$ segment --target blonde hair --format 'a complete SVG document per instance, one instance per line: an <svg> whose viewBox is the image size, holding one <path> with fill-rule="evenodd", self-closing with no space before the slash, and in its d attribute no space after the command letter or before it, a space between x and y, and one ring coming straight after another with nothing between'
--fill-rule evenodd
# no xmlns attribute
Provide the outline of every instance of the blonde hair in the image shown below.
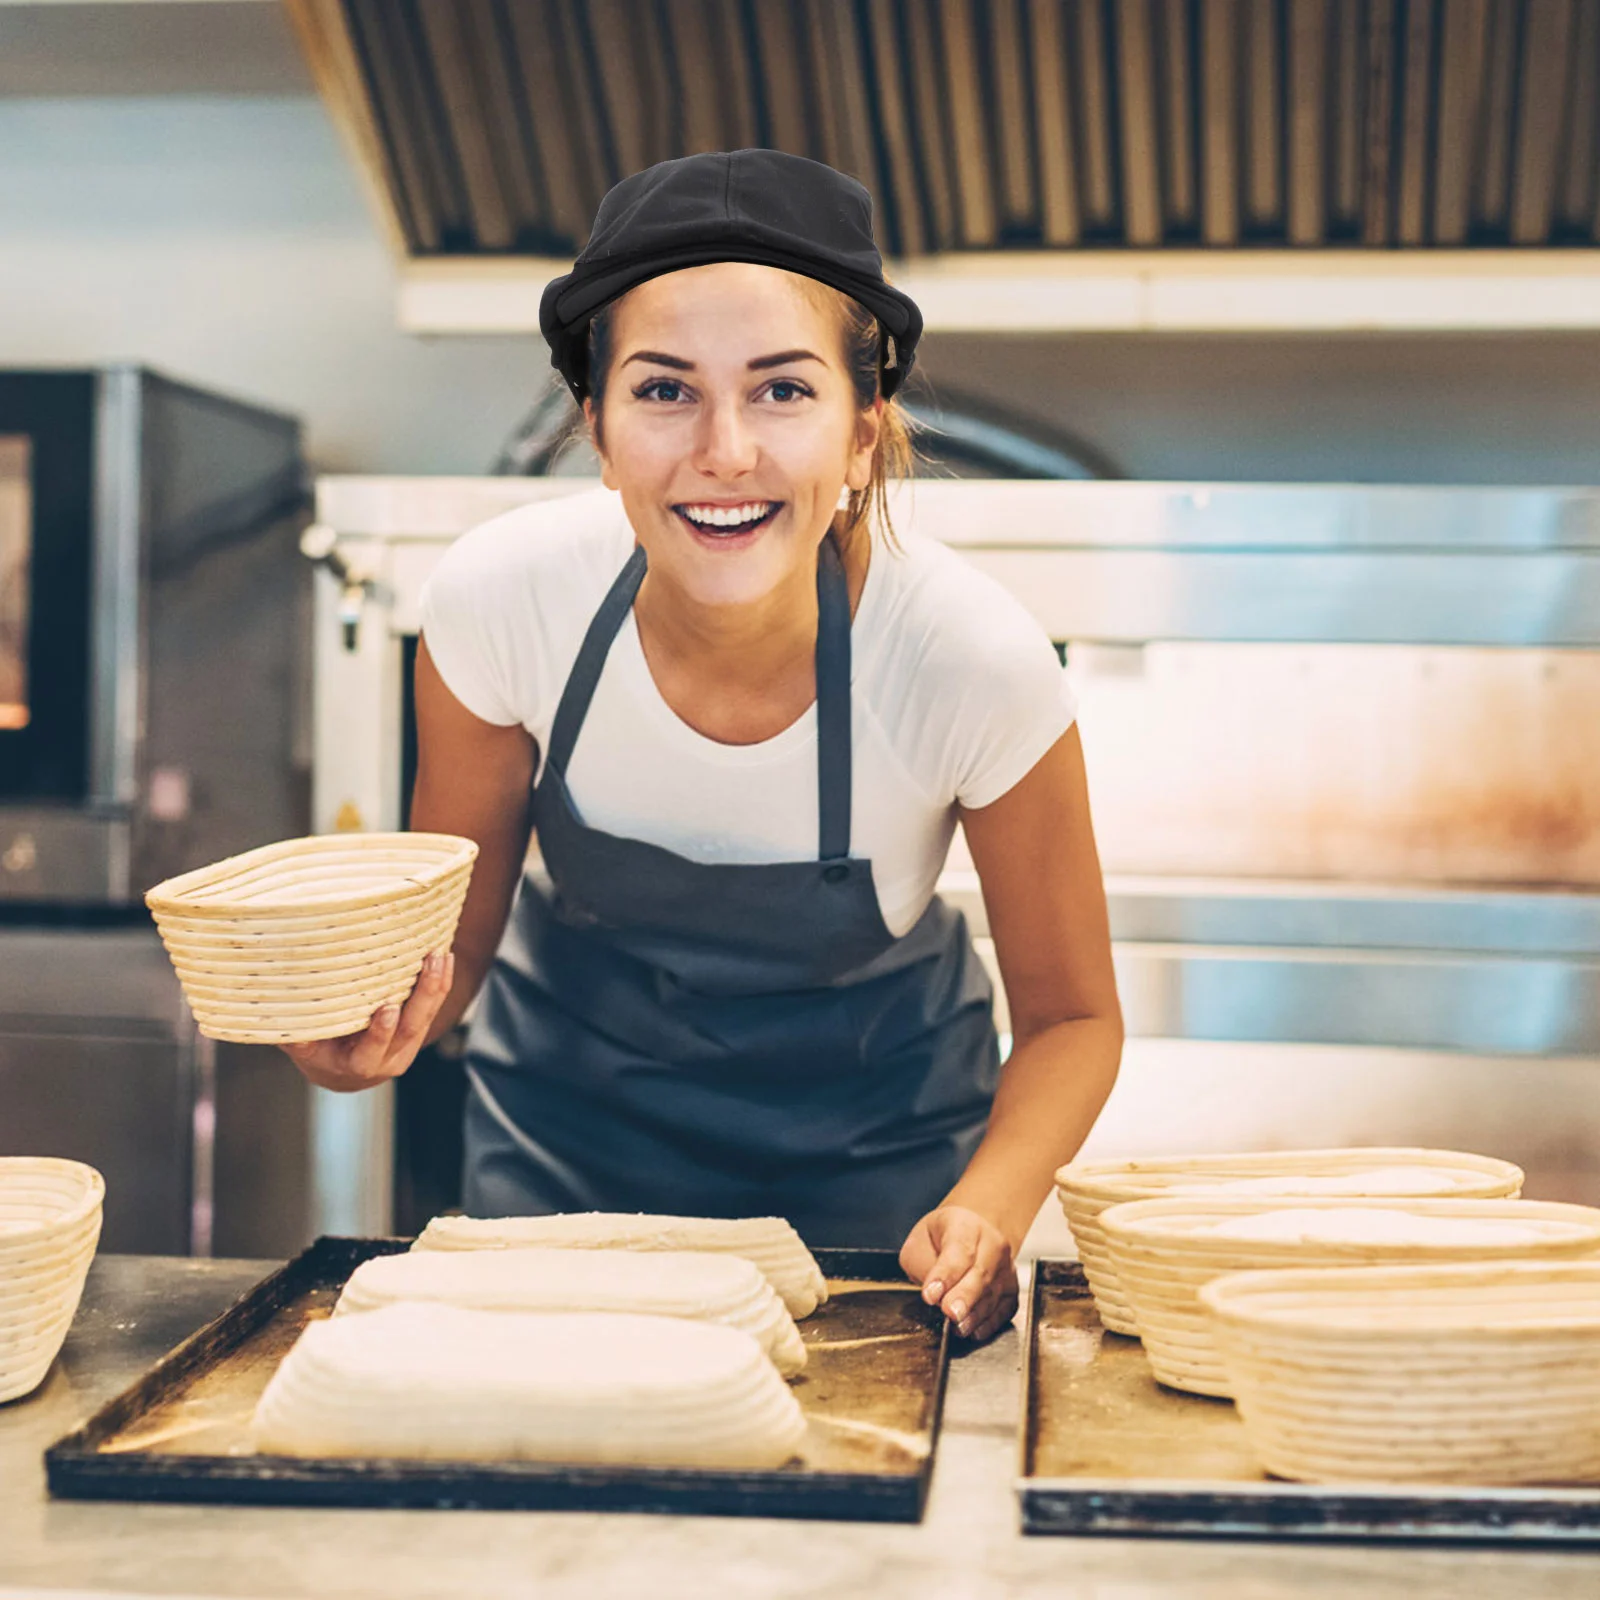
<svg viewBox="0 0 1600 1600"><path fill-rule="evenodd" d="M895 395L885 399L867 487L850 491L836 535L842 548L847 548L859 531L877 528L891 548L898 548L889 511L888 492L890 481L911 478L916 457L912 422ZM879 397L881 353L884 333L873 313L851 296L820 281L795 275L808 299L821 310L833 312L838 321L847 371L859 411L870 410ZM603 400L613 352L614 313L620 301L613 301L598 310L588 325L586 351L588 392L594 408L596 441L603 446L602 423Z"/></svg>

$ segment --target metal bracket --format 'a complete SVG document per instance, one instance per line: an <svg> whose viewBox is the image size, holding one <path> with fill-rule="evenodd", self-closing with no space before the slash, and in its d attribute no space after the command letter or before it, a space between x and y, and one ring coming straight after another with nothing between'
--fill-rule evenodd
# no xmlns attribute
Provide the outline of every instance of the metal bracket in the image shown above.
<svg viewBox="0 0 1600 1600"><path fill-rule="evenodd" d="M362 609L368 598L380 598L380 585L370 573L352 566L339 549L336 531L325 524L313 523L304 530L300 539L300 551L312 562L327 569L339 584L341 590L338 611L345 651L353 653L357 650Z"/></svg>

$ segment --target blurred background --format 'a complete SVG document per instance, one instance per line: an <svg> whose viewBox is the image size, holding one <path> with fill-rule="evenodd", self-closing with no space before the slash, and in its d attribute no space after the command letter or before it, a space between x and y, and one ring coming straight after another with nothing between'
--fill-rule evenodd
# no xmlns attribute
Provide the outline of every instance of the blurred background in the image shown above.
<svg viewBox="0 0 1600 1600"><path fill-rule="evenodd" d="M1600 1202L1600 263L1600 0L66 0L0 6L0 1152L79 1155L107 1173L109 1248L278 1255L319 1231L405 1231L456 1197L460 1084L448 1039L390 1093L341 1102L308 1091L279 1054L197 1038L138 898L159 877L289 833L402 823L410 755L406 681L419 583L451 537L517 500L579 487L592 469L535 327L538 292L579 247L601 193L627 171L694 150L773 144L850 170L871 188L889 272L923 303L930 324L907 400L923 425L924 487L904 515L1018 587L1058 641L1077 686L1132 1034L1125 1070L1090 1153L1377 1142L1481 1148L1524 1163L1532 1195ZM982 909L959 847L945 888Z"/></svg>

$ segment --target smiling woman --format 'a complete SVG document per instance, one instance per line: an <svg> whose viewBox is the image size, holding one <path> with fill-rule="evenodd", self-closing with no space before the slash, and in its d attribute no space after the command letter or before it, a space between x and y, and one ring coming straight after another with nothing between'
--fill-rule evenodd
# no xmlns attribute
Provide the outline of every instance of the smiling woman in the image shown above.
<svg viewBox="0 0 1600 1600"><path fill-rule="evenodd" d="M486 986L468 1039L467 1209L479 1216L601 1211L788 1218L810 1244L890 1246L963 1334L988 1336L1016 1310L1014 1254L1058 1167L1076 1151L1112 1087L1122 1038L1072 695L1050 642L1018 603L939 544L891 537L883 489L910 457L893 396L914 358L921 315L882 275L865 190L829 167L767 150L663 162L608 193L575 270L546 289L543 322L554 362L579 401L602 468L603 488L518 509L471 532L451 548L424 591L417 685L419 757L411 825L473 837L481 851L451 964L427 970L401 1014L379 1014L366 1034L291 1052L314 1081L351 1089L395 1075ZM980 871L1016 1045L1002 1077L988 981L962 918L933 893L958 821ZM522 876L531 826L548 876Z"/></svg>

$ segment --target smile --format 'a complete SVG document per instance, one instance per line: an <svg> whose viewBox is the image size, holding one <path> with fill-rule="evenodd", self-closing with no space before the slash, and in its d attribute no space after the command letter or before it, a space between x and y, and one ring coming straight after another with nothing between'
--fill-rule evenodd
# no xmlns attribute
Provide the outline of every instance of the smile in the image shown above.
<svg viewBox="0 0 1600 1600"><path fill-rule="evenodd" d="M770 522L781 508L782 502L756 500L732 506L704 504L680 504L673 507L675 513L701 535L716 539L727 539L751 533Z"/></svg>

